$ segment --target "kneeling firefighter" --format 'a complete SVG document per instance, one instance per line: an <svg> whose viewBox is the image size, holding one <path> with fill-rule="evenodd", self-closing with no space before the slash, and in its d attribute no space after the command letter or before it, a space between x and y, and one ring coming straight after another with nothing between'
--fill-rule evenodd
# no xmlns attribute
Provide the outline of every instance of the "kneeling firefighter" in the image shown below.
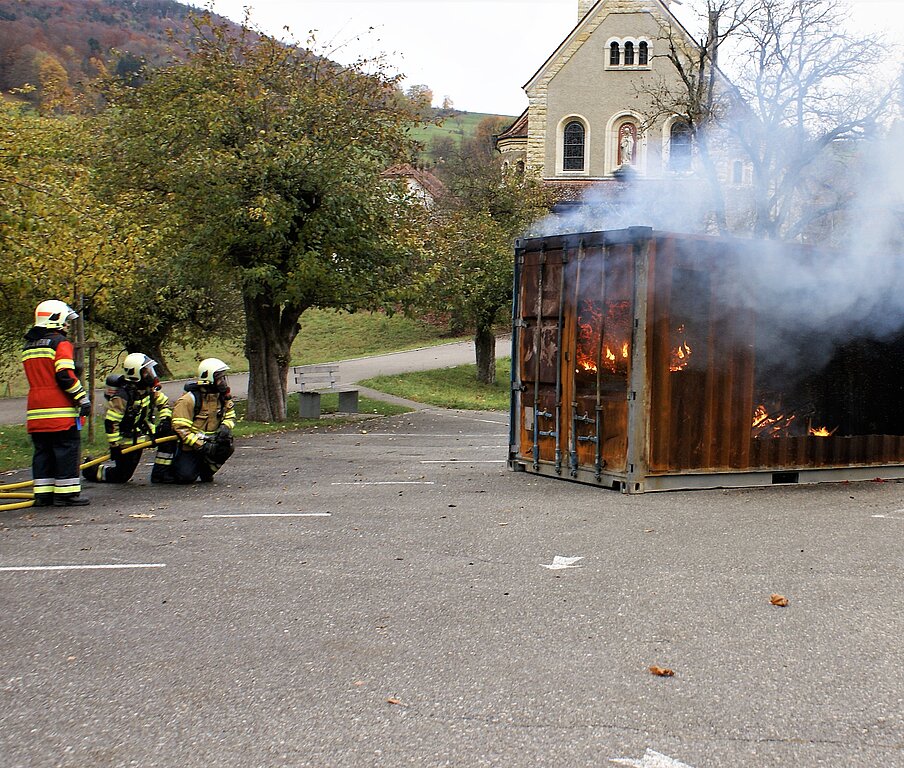
<svg viewBox="0 0 904 768"><path fill-rule="evenodd" d="M151 478L151 483L191 483L199 479L203 482L211 482L214 475L234 452L232 429L235 424L236 416L226 374L229 368L223 361L216 358L208 358L199 363L197 382L184 385L186 390L173 406L172 427L180 439L173 448L173 442L159 446Z"/></svg>
<svg viewBox="0 0 904 768"><path fill-rule="evenodd" d="M90 467L82 471L84 479L96 482L124 483L130 480L139 464L143 449L123 454L123 449L149 438L153 440L172 434L172 411L168 398L161 388L155 369L156 362L142 353L131 353L124 359L122 375L112 375L107 378L105 396L108 402L104 425L113 464Z"/></svg>

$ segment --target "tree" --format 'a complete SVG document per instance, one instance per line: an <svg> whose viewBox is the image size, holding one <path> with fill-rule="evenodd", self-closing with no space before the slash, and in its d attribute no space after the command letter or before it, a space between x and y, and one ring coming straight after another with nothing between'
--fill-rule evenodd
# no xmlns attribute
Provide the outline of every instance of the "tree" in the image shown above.
<svg viewBox="0 0 904 768"><path fill-rule="evenodd" d="M154 233L97 198L91 189L93 138L86 120L69 116L42 117L22 106L0 103L0 297L5 305L0 317L0 338L8 351L21 340L22 331L29 326L35 304L49 298L60 298L75 307L103 305L112 285L128 285Z"/></svg>
<svg viewBox="0 0 904 768"><path fill-rule="evenodd" d="M718 228L727 230L722 183L713 152L728 145L739 147L753 174L752 234L763 238L795 238L847 204L849 189L832 183L832 165L843 161L843 143L869 136L881 121L891 98L891 87L876 87L873 68L864 65L863 50L869 50L871 60L884 60L882 41L851 37L844 32L844 9L838 0L706 0L698 5L707 31L690 47L675 29L667 35L667 54L677 76L678 87L662 82L650 89L658 115L678 115L691 129L696 148L711 185ZM718 68L722 49L731 50L731 83L724 79Z"/></svg>
<svg viewBox="0 0 904 768"><path fill-rule="evenodd" d="M432 119L432 110L433 92L427 85L421 84L417 84L409 87L405 94L414 105L420 118L426 121Z"/></svg>
<svg viewBox="0 0 904 768"><path fill-rule="evenodd" d="M397 88L397 79L386 76L379 62L369 62L368 74L359 67L343 68L311 52L287 46L244 27L237 36L205 16L192 16L191 39L184 63L149 71L141 88L120 85L110 92L109 157L124 160L108 164L115 189L135 188L178 207L183 223L178 235L213 275L228 275L240 289L245 317L245 351L250 369L247 418L277 422L286 416L286 383L291 345L299 330L298 319L310 306L353 309L378 307L387 290L405 280L404 249L394 234L409 202L402 196L389 194L379 177L384 168L411 158L416 148L409 129L418 121L409 102Z"/></svg>
<svg viewBox="0 0 904 768"><path fill-rule="evenodd" d="M477 379L485 384L495 381L495 326L504 310L511 311L514 241L532 223L549 211L549 199L537 180L503 172L499 157L488 154L486 145L492 146L491 126L478 131L479 138L468 140L447 161L441 170L450 193L439 200L432 214L433 235L428 245L430 261L421 282L421 303L441 311L451 310L458 320L474 328Z"/></svg>

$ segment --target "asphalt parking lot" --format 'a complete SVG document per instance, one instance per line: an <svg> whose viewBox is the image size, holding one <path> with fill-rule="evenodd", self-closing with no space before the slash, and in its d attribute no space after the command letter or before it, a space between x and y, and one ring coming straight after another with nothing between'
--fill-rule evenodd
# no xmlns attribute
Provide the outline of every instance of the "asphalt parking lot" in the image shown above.
<svg viewBox="0 0 904 768"><path fill-rule="evenodd" d="M892 482L630 496L506 470L507 414L428 410L334 429L246 438L212 485L150 487L146 463L126 487L92 486L90 508L0 512L0 763L4 768L360 766L641 766L645 768L904 766L904 685L900 659L904 633L904 484ZM772 592L788 597L787 608L770 604ZM650 674L653 665L674 670L672 678Z"/></svg>

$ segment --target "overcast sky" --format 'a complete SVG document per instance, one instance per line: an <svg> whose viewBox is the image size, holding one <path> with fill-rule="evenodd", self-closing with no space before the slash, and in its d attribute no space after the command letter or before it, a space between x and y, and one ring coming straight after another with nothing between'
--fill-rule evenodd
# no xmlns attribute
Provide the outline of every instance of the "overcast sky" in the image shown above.
<svg viewBox="0 0 904 768"><path fill-rule="evenodd" d="M300 43L306 41L310 30L316 30L317 41L332 51L331 58L344 64L361 55L384 53L396 72L406 75L405 86L423 83L432 89L436 106L448 95L458 110L517 115L528 105L522 87L573 28L577 20L577 0L214 0L213 11L240 22L246 6L251 8L251 22L269 34L284 38L286 26ZM904 46L904 0L844 0L851 8L851 24L856 31L883 32Z"/></svg>

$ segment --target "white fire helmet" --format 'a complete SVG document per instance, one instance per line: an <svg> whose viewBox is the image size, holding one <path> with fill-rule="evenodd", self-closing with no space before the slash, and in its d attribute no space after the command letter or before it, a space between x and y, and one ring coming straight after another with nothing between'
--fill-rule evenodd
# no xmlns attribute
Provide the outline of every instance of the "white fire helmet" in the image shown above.
<svg viewBox="0 0 904 768"><path fill-rule="evenodd" d="M37 305L35 312L35 326L53 329L62 329L72 320L76 319L79 315L66 304L58 300L46 300Z"/></svg>
<svg viewBox="0 0 904 768"><path fill-rule="evenodd" d="M128 354L123 363L123 371L126 379L133 382L137 382L141 380L142 371L147 368L150 368L150 373L152 378L156 377L155 367L157 362L142 353L137 353Z"/></svg>
<svg viewBox="0 0 904 768"><path fill-rule="evenodd" d="M201 385L212 385L214 382L214 378L217 373L224 372L229 370L229 366L221 360L216 358L208 358L201 361L199 365L197 383Z"/></svg>

